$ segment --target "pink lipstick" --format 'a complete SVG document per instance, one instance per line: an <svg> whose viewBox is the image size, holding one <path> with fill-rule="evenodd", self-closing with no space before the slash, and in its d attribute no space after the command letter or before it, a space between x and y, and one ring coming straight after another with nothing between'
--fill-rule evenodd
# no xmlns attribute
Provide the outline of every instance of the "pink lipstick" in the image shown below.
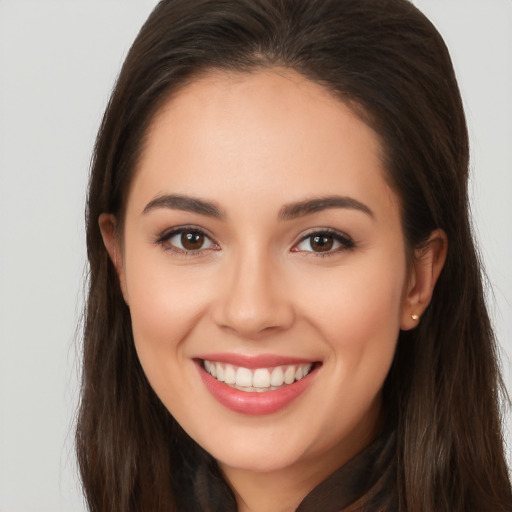
<svg viewBox="0 0 512 512"><path fill-rule="evenodd" d="M234 412L252 415L261 415L274 413L288 406L306 390L313 381L320 364L311 360L292 358L274 355L262 355L254 357L234 354L209 354L195 359L200 376L207 389L218 402Z"/></svg>

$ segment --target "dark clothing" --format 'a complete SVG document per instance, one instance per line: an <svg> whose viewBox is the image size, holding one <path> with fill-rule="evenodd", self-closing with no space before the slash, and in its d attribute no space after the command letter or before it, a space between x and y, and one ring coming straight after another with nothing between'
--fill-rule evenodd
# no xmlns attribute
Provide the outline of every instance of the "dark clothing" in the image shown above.
<svg viewBox="0 0 512 512"><path fill-rule="evenodd" d="M317 486L303 500L295 512L394 512L397 508L394 498L394 473L393 454L396 449L394 433L384 433L353 458ZM198 512L237 512L236 500L231 490L222 477L212 460L204 460L197 470L194 485L194 493L198 501Z"/></svg>

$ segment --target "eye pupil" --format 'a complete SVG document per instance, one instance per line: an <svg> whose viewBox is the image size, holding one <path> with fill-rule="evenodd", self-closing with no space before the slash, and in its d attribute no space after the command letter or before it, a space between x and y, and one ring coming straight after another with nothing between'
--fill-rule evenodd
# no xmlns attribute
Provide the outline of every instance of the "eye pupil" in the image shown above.
<svg viewBox="0 0 512 512"><path fill-rule="evenodd" d="M334 240L332 236L328 235L316 235L311 238L311 248L316 252L325 252L331 250L334 244Z"/></svg>
<svg viewBox="0 0 512 512"><path fill-rule="evenodd" d="M204 243L205 237L203 234L195 232L184 232L181 236L181 243L184 249L189 250L196 250L201 249Z"/></svg>

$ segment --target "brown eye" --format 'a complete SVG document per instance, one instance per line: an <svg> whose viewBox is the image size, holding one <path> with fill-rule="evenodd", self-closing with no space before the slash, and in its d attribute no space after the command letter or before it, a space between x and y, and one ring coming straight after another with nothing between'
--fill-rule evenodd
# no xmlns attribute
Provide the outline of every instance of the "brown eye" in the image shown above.
<svg viewBox="0 0 512 512"><path fill-rule="evenodd" d="M333 254L343 250L352 249L355 247L354 242L346 235L340 232L327 230L328 231L319 231L306 236L291 250L294 252L301 252L317 254L323 253L328 254Z"/></svg>
<svg viewBox="0 0 512 512"><path fill-rule="evenodd" d="M334 244L334 239L332 235L317 235L312 237L311 238L310 245L312 250L315 252L324 252L329 251L333 248Z"/></svg>
<svg viewBox="0 0 512 512"><path fill-rule="evenodd" d="M181 244L183 249L191 251L198 250L202 248L204 244L205 240L205 236L201 233L197 232L183 232L181 235Z"/></svg>
<svg viewBox="0 0 512 512"><path fill-rule="evenodd" d="M165 234L158 239L157 242L166 248L175 252L188 253L199 252L210 249L219 249L218 245L213 242L206 234L199 230L182 228L171 231L171 233Z"/></svg>

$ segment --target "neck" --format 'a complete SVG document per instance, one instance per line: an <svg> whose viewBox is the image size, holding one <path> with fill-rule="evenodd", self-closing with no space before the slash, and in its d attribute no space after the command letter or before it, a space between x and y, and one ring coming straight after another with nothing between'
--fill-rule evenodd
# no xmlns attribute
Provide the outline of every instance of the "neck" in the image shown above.
<svg viewBox="0 0 512 512"><path fill-rule="evenodd" d="M302 472L298 472L295 478L291 478L289 473L279 472L264 473L239 470L226 470L225 474L229 483L234 491L236 496L238 512L267 512L271 510L275 512L294 512L304 497L318 482L312 479L313 474L308 477Z"/></svg>

